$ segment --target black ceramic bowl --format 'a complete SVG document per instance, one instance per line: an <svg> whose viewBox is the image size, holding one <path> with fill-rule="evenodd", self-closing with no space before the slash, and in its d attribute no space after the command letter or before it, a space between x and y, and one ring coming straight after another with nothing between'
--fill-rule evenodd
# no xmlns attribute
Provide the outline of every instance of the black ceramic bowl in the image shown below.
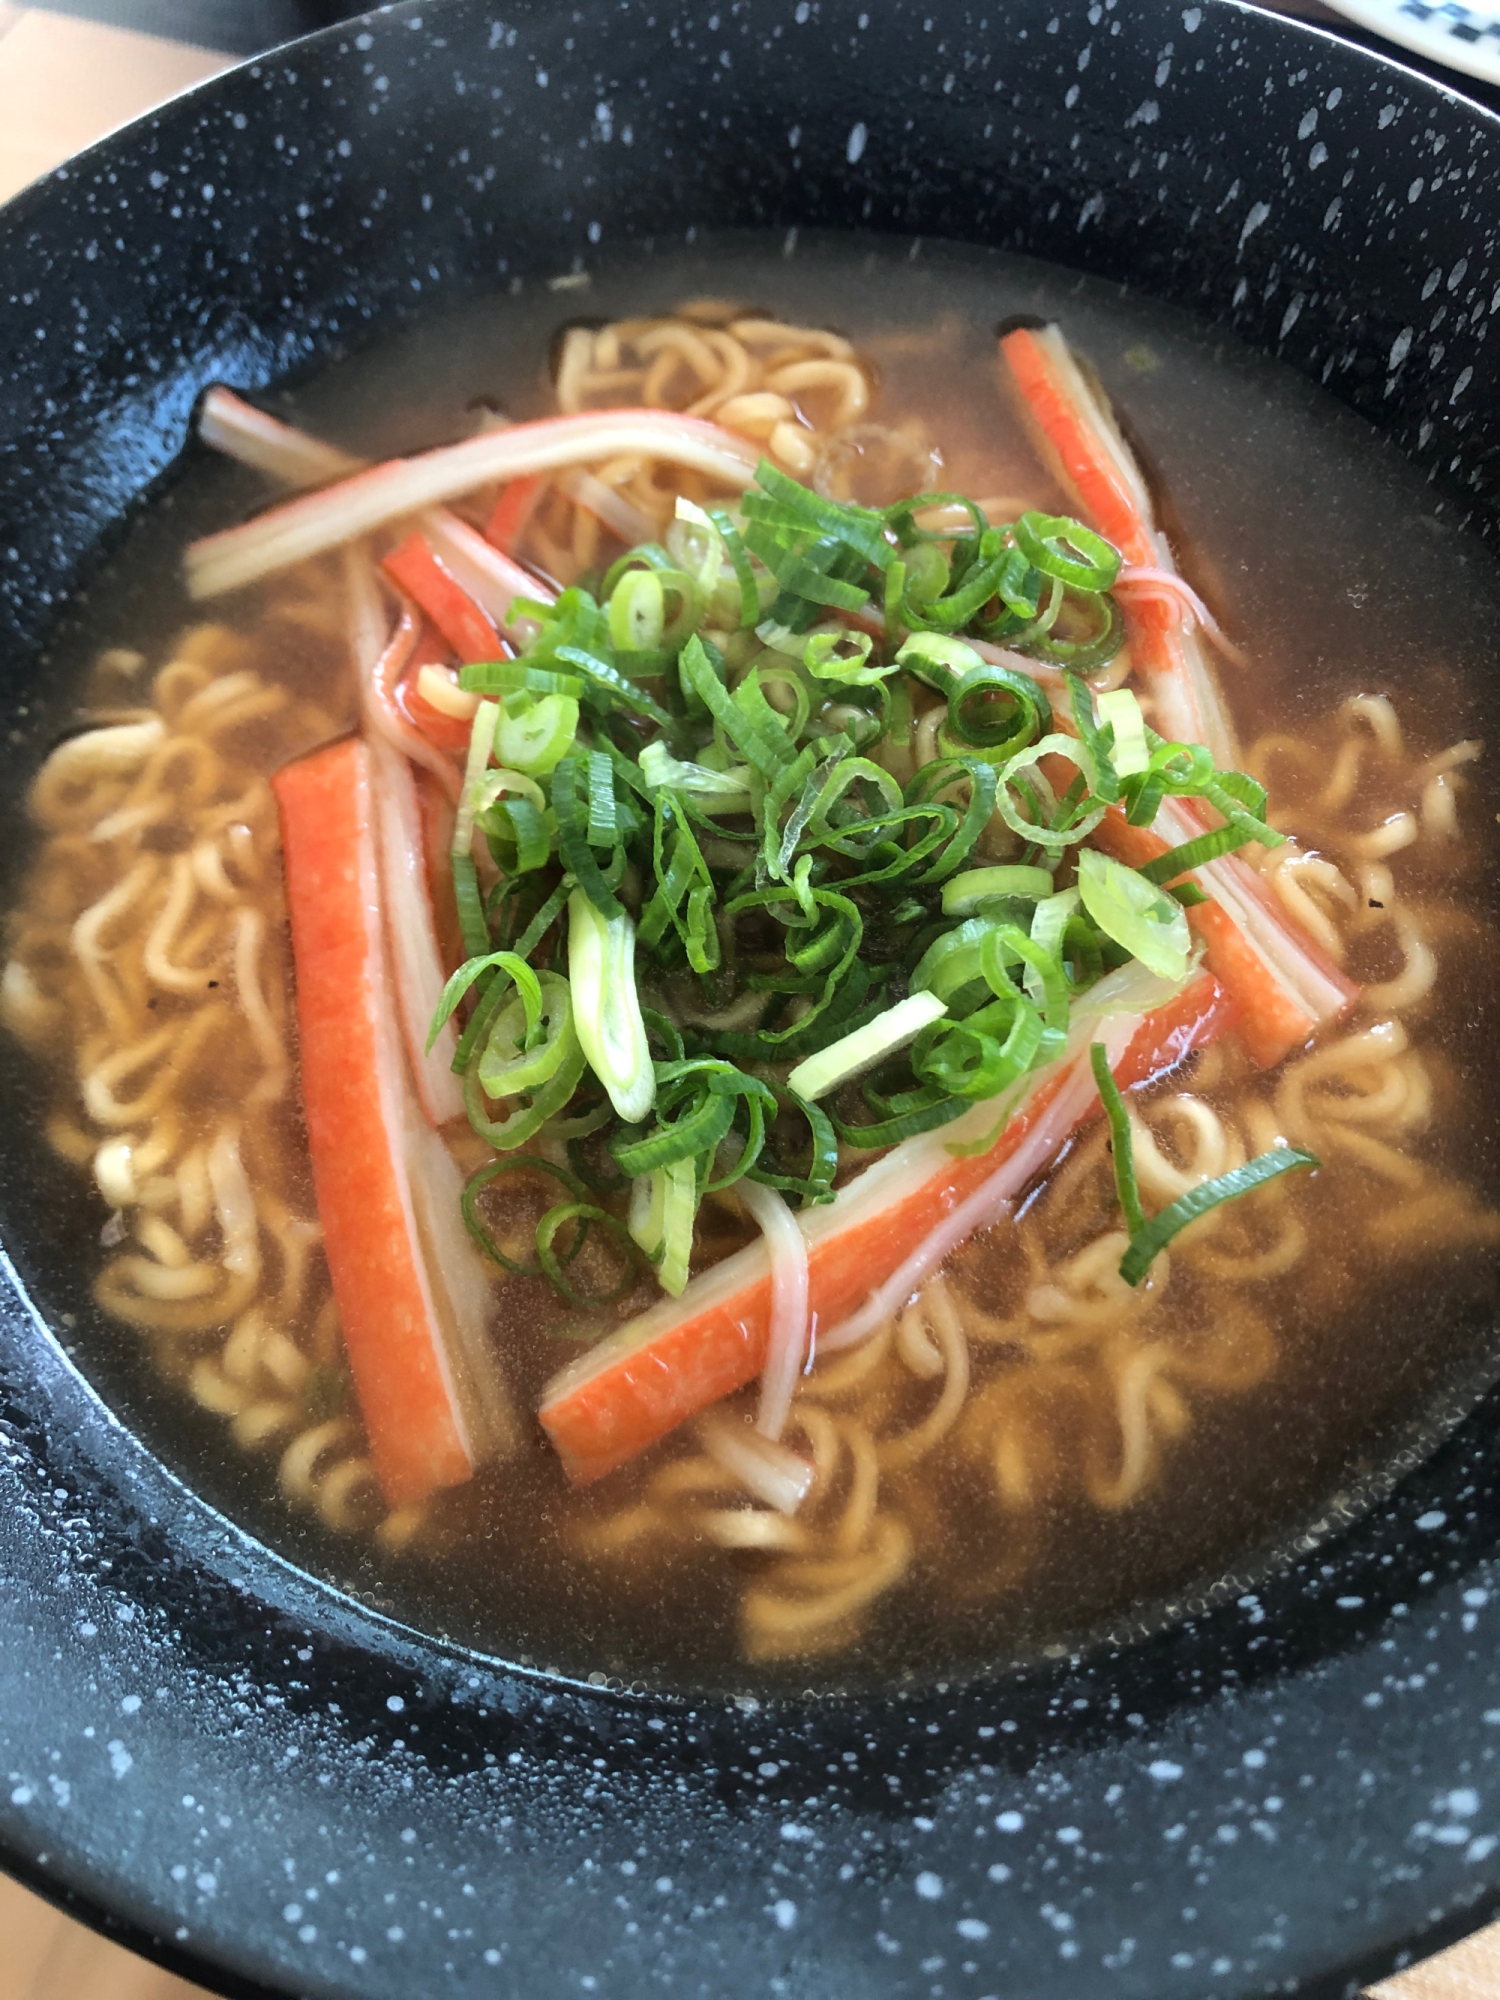
<svg viewBox="0 0 1500 2000"><path fill-rule="evenodd" d="M38 1276L97 1223L11 1132L0 1144L0 1227L11 1258L0 1303L1 1840L8 1863L52 1895L226 1992L389 1995L638 1994L1188 1996L1342 1991L1480 1920L1500 1886L1498 1401L1491 1397L1381 1505L1256 1586L1145 1641L963 1686L887 1698L640 1698L519 1669L405 1628L294 1568L181 1484L110 1411L131 1392L90 1346L90 1380L69 1353L85 1283ZM827 226L1012 247L1139 287L1326 384L1429 472L1450 507L1493 535L1500 401L1487 333L1500 295L1500 132L1490 117L1393 64L1236 4L919 0L723 0L722 6L416 0L229 74L51 176L0 220L0 657L13 799L67 705L41 648L135 502L170 479L199 389L216 378L253 389L313 369L445 300L718 226Z"/></svg>

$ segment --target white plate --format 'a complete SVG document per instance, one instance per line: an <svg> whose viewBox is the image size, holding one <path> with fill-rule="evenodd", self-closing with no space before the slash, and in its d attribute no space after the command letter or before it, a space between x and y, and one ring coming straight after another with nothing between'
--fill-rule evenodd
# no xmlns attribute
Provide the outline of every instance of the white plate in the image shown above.
<svg viewBox="0 0 1500 2000"><path fill-rule="evenodd" d="M1349 19L1436 62L1500 86L1500 8L1464 5L1462 0L1328 0L1328 4Z"/></svg>

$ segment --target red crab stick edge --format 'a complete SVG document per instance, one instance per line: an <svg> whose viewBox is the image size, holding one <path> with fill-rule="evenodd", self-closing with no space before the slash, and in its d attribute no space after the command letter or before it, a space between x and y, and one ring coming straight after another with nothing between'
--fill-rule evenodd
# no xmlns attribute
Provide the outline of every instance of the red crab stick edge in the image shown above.
<svg viewBox="0 0 1500 2000"><path fill-rule="evenodd" d="M662 1302L590 1350L556 1376L544 1395L539 1418L575 1484L589 1484L626 1462L685 1420L755 1379L765 1363L772 1286L766 1249L759 1240L693 1280L679 1299ZM800 1218L808 1240L810 1309L816 1324L830 1329L897 1271L943 1219L1003 1166L1042 1120L1085 1054L1067 1059L1041 1078L989 1151L969 1157L953 1154L944 1143L956 1127L904 1142L843 1188L833 1203ZM1143 1016L1114 1068L1122 1088L1150 1081L1223 1032L1233 1018L1234 1004L1213 976L1203 974L1173 999ZM1081 1115L1086 1119L1098 1107L1095 1095Z"/></svg>
<svg viewBox="0 0 1500 2000"><path fill-rule="evenodd" d="M295 968L303 1101L319 1214L348 1356L379 1482L392 1506L414 1503L470 1478L483 1457L515 1439L515 1427L488 1343L489 1284L460 1227L444 1228L445 1216L458 1217L459 1171L420 1113L405 1067L383 929L369 750L351 737L284 768L272 781L279 806Z"/></svg>

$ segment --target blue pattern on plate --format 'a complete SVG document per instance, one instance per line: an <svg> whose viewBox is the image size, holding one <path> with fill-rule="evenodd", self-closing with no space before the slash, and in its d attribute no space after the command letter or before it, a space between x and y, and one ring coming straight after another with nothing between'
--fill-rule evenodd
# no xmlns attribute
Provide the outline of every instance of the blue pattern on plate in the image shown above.
<svg viewBox="0 0 1500 2000"><path fill-rule="evenodd" d="M1426 0L1403 0L1397 11L1426 25L1434 32L1441 32L1469 45L1482 43L1492 49L1500 50L1500 16L1477 11L1456 0L1445 0L1439 5L1426 4Z"/></svg>

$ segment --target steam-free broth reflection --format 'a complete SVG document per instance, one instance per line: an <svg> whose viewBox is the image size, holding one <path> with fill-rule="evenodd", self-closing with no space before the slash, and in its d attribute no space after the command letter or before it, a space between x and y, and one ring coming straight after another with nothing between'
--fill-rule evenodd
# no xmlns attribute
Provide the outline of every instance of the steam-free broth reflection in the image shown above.
<svg viewBox="0 0 1500 2000"><path fill-rule="evenodd" d="M166 521L146 516L93 592L72 643L90 722L42 766L29 801L36 835L11 925L4 1018L56 1081L46 1140L94 1189L100 1229L93 1352L169 1461L191 1398L245 1463L227 1486L214 1465L181 1461L237 1512L401 1616L513 1657L653 1681L796 1682L954 1674L1149 1621L1377 1489L1462 1411L1493 1368L1492 1114L1482 1014L1496 974L1481 670L1496 600L1489 560L1425 488L1320 393L1189 325L1024 261L823 243L794 259L733 245L596 279L564 327L556 294L467 307L282 396L266 434L226 399L219 441L262 471L189 465ZM1120 472L1122 519L1147 506L1103 402L1049 333L996 352L994 327L1057 322L1121 413L1206 614L1157 560L1126 563L1094 593L1056 579L1054 624L992 596L939 637L1042 690L1060 745L1021 788L1009 682L981 685L955 710L940 645L897 665L932 548L954 595L986 558L975 519L952 502L889 518L886 597L865 611L821 597L795 634L739 504L757 459L833 505L888 509L915 493L964 495L988 525L1091 513L1049 411ZM299 820L300 773L354 774L391 984L359 1116L390 1105L383 1063L400 1073L393 1213L409 1214L415 1297L440 1356L401 1436L338 1255L352 1225L318 1149L327 1067L298 1078L323 959L304 913L331 799ZM544 1074L552 1030L523 1009L509 1062L527 1089L469 1086L450 1067L477 981L431 1069L404 1019L421 995L422 936L443 975L545 918L531 963L582 993L566 926L582 934L590 855L607 871L599 800L583 794L581 849L568 849L569 762L610 784L656 1111L610 1121L613 1087L583 1023L573 1091L516 1148L496 1138L576 1058ZM585 460L494 478L378 521L242 583L234 564L262 560L248 534L198 544L194 606L140 622L141 569L282 488L325 489L393 450L409 453L506 421L636 408L689 412L729 443L604 431ZM1086 717L1115 718L1074 819L1100 807L1081 838L1124 873L1150 869L1130 819L1127 734L1208 744L1216 769L1261 783L1281 843L1206 860L1210 915L1149 920L1190 940L1174 982L1074 895L1081 851L1063 828L1082 686ZM793 1127L823 985L786 978L762 910L823 887L861 926L846 1033L936 991L946 1010L881 1055L911 1069L839 1073L819 1098L839 1121L839 1201L806 1204L804 1347L777 1362L778 1219L795 1211L817 1122ZM607 1359L641 1329L648 1356L704 1295L704 1272L750 1270L722 1323L770 1343L607 1471L599 1399L616 1437L631 1357ZM1282 1152L1310 1154L1172 1236L1137 1284L1123 1178L1088 1068L1103 1045L1124 1089L1144 1219ZM859 1282L820 1315L851 1181L887 1148L857 1142L894 1104L912 1167L857 1246ZM671 758L710 916L653 924L649 817ZM751 681L785 739L786 794L768 806L753 730L694 706L692 668L662 650L707 638L728 699ZM649 1140L708 1063L735 1070L733 1124L684 1181ZM953 842L978 787L963 758L1018 772L1008 820L974 815L970 849L940 879L879 848L884 781L908 854L933 826ZM484 611L506 563L543 596L585 588L614 616L567 658L544 651L562 613ZM933 944L966 922L1056 946L944 974ZM1029 1068L956 1099L959 1057L1037 1032ZM478 903L447 862L468 776L492 778L480 804ZM523 648L510 681L464 686L456 669L505 649L458 625L477 606ZM760 1089L781 1189L728 1175ZM983 1184L995 1193L929 1270L906 1262ZM820 827L815 789L861 758L796 889L798 844ZM627 693L569 690L579 657L626 661ZM672 1304L672 1201L689 1201L692 1276ZM474 765L475 696L496 704L498 763ZM906 1243L900 1202L948 1175L924 1229ZM1294 972L1259 983L1225 923ZM1209 673L1207 612L1244 656ZM323 951L368 944L342 935L321 904ZM408 908L390 856L406 829ZM1088 623L1116 606L1122 649Z"/></svg>

